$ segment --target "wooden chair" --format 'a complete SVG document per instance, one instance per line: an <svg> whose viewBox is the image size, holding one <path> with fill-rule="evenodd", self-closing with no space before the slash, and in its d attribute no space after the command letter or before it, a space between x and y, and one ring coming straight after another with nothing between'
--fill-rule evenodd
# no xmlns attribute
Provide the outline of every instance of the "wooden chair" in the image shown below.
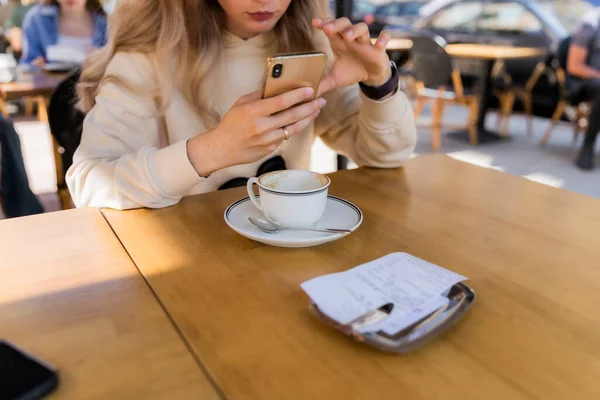
<svg viewBox="0 0 600 400"><path fill-rule="evenodd" d="M62 154L64 150L57 141L54 135L51 135L52 146L53 150L53 157L55 166L57 185L57 193L61 205L61 209L65 210L68 209L73 208L71 198L65 180L65 171L63 165ZM48 109L48 100L43 96L31 97L37 104L38 119L40 122L47 123L49 122Z"/></svg>
<svg viewBox="0 0 600 400"><path fill-rule="evenodd" d="M67 169L72 165L72 157L81 140L81 132L83 123L84 115L74 107L76 99L75 87L79 79L80 71L75 71L63 80L57 87L52 96L47 110L46 119L49 123L53 143L55 167L56 167L57 189L62 208L64 209L73 208L73 203L65 179Z"/></svg>
<svg viewBox="0 0 600 400"><path fill-rule="evenodd" d="M417 82L415 77L414 66L411 60L398 70L400 81L400 88L404 91L408 98L412 100L417 98Z"/></svg>
<svg viewBox="0 0 600 400"><path fill-rule="evenodd" d="M437 151L441 144L441 122L446 104L457 104L469 107L468 130L471 144L476 145L478 140L477 135L477 116L480 100L476 94L466 93L460 72L444 48L446 43L441 37L433 35L413 37L412 55L417 86L417 100L414 112L416 119L422 110L426 101L433 101L432 129L432 150Z"/></svg>
<svg viewBox="0 0 600 400"><path fill-rule="evenodd" d="M530 76L524 85L514 84L511 76L506 72L504 62L500 60L496 63L492 72L492 77L501 82L500 86L494 89L493 93L499 100L500 105L499 116L500 123L502 126L500 133L502 137L507 136L509 120L513 112L515 100L519 99L522 103L527 117L527 131L528 135L532 135L533 129L533 102L532 93L535 86L544 73L548 71L548 61L544 60L539 62Z"/></svg>
<svg viewBox="0 0 600 400"><path fill-rule="evenodd" d="M559 101L556 109L551 119L551 122L540 143L543 147L549 140L554 129L565 113L573 126L573 139L575 143L578 139L579 135L587 129L589 114L589 105L581 99L578 92L570 89L567 80L567 62L571 39L569 36L561 42L558 49L556 59L552 62L553 69L559 89Z"/></svg>
<svg viewBox="0 0 600 400"><path fill-rule="evenodd" d="M40 112L44 113L47 108L48 99L44 96L31 96L24 98L25 104L25 112L26 116L32 116L33 114L34 106L37 105L38 118L40 116Z"/></svg>

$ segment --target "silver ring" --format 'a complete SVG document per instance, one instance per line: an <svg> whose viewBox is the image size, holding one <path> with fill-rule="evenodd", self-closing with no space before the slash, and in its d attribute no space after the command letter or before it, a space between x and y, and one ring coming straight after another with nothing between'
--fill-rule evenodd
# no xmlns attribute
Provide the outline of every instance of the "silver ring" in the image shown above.
<svg viewBox="0 0 600 400"><path fill-rule="evenodd" d="M285 140L289 140L290 139L290 135L289 132L286 127L282 127L281 129L282 129L284 134L284 138Z"/></svg>

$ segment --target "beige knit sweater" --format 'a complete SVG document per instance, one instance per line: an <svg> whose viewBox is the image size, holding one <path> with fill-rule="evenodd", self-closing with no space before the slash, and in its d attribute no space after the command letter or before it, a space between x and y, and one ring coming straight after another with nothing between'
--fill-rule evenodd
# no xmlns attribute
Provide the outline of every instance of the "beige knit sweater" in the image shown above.
<svg viewBox="0 0 600 400"><path fill-rule="evenodd" d="M283 143L274 153L254 163L235 166L217 171L206 178L198 177L187 156L186 143L188 139L206 131L201 119L177 89L161 89L168 105L164 117L166 129L161 129L155 100L150 96L128 90L116 82L108 81L101 89L96 99L96 104L85 119L81 144L75 154L72 167L67 171L67 183L77 207L89 206L122 209L145 207L158 208L176 204L183 196L213 191L232 178L254 176L263 161L280 154L290 169L309 169L312 142L318 137L335 150L349 157L360 166L399 167L409 157L416 143L416 131L410 103L401 91L382 101L372 101L363 96L357 85L330 92L326 96L327 104L315 121L301 134ZM263 34L245 41L230 34L226 38L222 76L228 77L217 82L218 89L210 91L216 111L221 115L225 114L240 96L261 89L267 57L277 53L277 42L271 34ZM155 64L150 56L132 53L117 53L106 71L133 86L151 87L155 78ZM324 50L332 57L330 48L325 44ZM166 144L162 133L166 130Z"/></svg>

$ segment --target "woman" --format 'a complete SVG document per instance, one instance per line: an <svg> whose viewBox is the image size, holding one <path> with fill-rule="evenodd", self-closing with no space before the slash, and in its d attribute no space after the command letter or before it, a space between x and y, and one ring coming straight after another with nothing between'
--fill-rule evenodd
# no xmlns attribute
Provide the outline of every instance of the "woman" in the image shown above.
<svg viewBox="0 0 600 400"><path fill-rule="evenodd" d="M112 16L108 45L87 58L79 85L80 108L87 113L81 143L66 177L75 205L123 209L144 207L157 208L173 205L186 195L208 192L227 187L237 178L254 176L274 159L275 168L308 169L313 140L319 136L331 147L359 164L377 167L398 167L408 158L415 146L416 131L409 102L397 88L397 80L385 50L390 37L386 31L372 46L366 24L352 25L348 19L329 20L311 19L327 12L313 0L130 0L119 2ZM261 90L267 58L278 52L316 50L326 51L332 64L320 87L317 100L297 105L314 94L304 88L270 99L261 99ZM369 99L361 90L380 100Z"/></svg>
<svg viewBox="0 0 600 400"><path fill-rule="evenodd" d="M29 10L37 4L38 0L23 0L15 2L17 3L12 10L10 18L5 25L6 33L6 37L8 40L13 51L13 55L18 59L21 57L22 51L22 34L23 22Z"/></svg>
<svg viewBox="0 0 600 400"><path fill-rule="evenodd" d="M79 54L88 54L92 49L103 46L106 42L107 21L105 13L99 0L44 0L41 5L36 6L28 12L23 25L24 38L22 63L38 66L43 66L47 61L47 51L50 46L70 47Z"/></svg>

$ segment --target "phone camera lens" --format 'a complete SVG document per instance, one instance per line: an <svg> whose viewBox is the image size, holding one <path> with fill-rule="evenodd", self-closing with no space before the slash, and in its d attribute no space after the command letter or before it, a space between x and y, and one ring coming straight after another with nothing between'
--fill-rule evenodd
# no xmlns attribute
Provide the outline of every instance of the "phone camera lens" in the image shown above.
<svg viewBox="0 0 600 400"><path fill-rule="evenodd" d="M278 78L280 77L282 73L283 65L281 64L277 64L273 67L272 72L273 79L274 78Z"/></svg>

